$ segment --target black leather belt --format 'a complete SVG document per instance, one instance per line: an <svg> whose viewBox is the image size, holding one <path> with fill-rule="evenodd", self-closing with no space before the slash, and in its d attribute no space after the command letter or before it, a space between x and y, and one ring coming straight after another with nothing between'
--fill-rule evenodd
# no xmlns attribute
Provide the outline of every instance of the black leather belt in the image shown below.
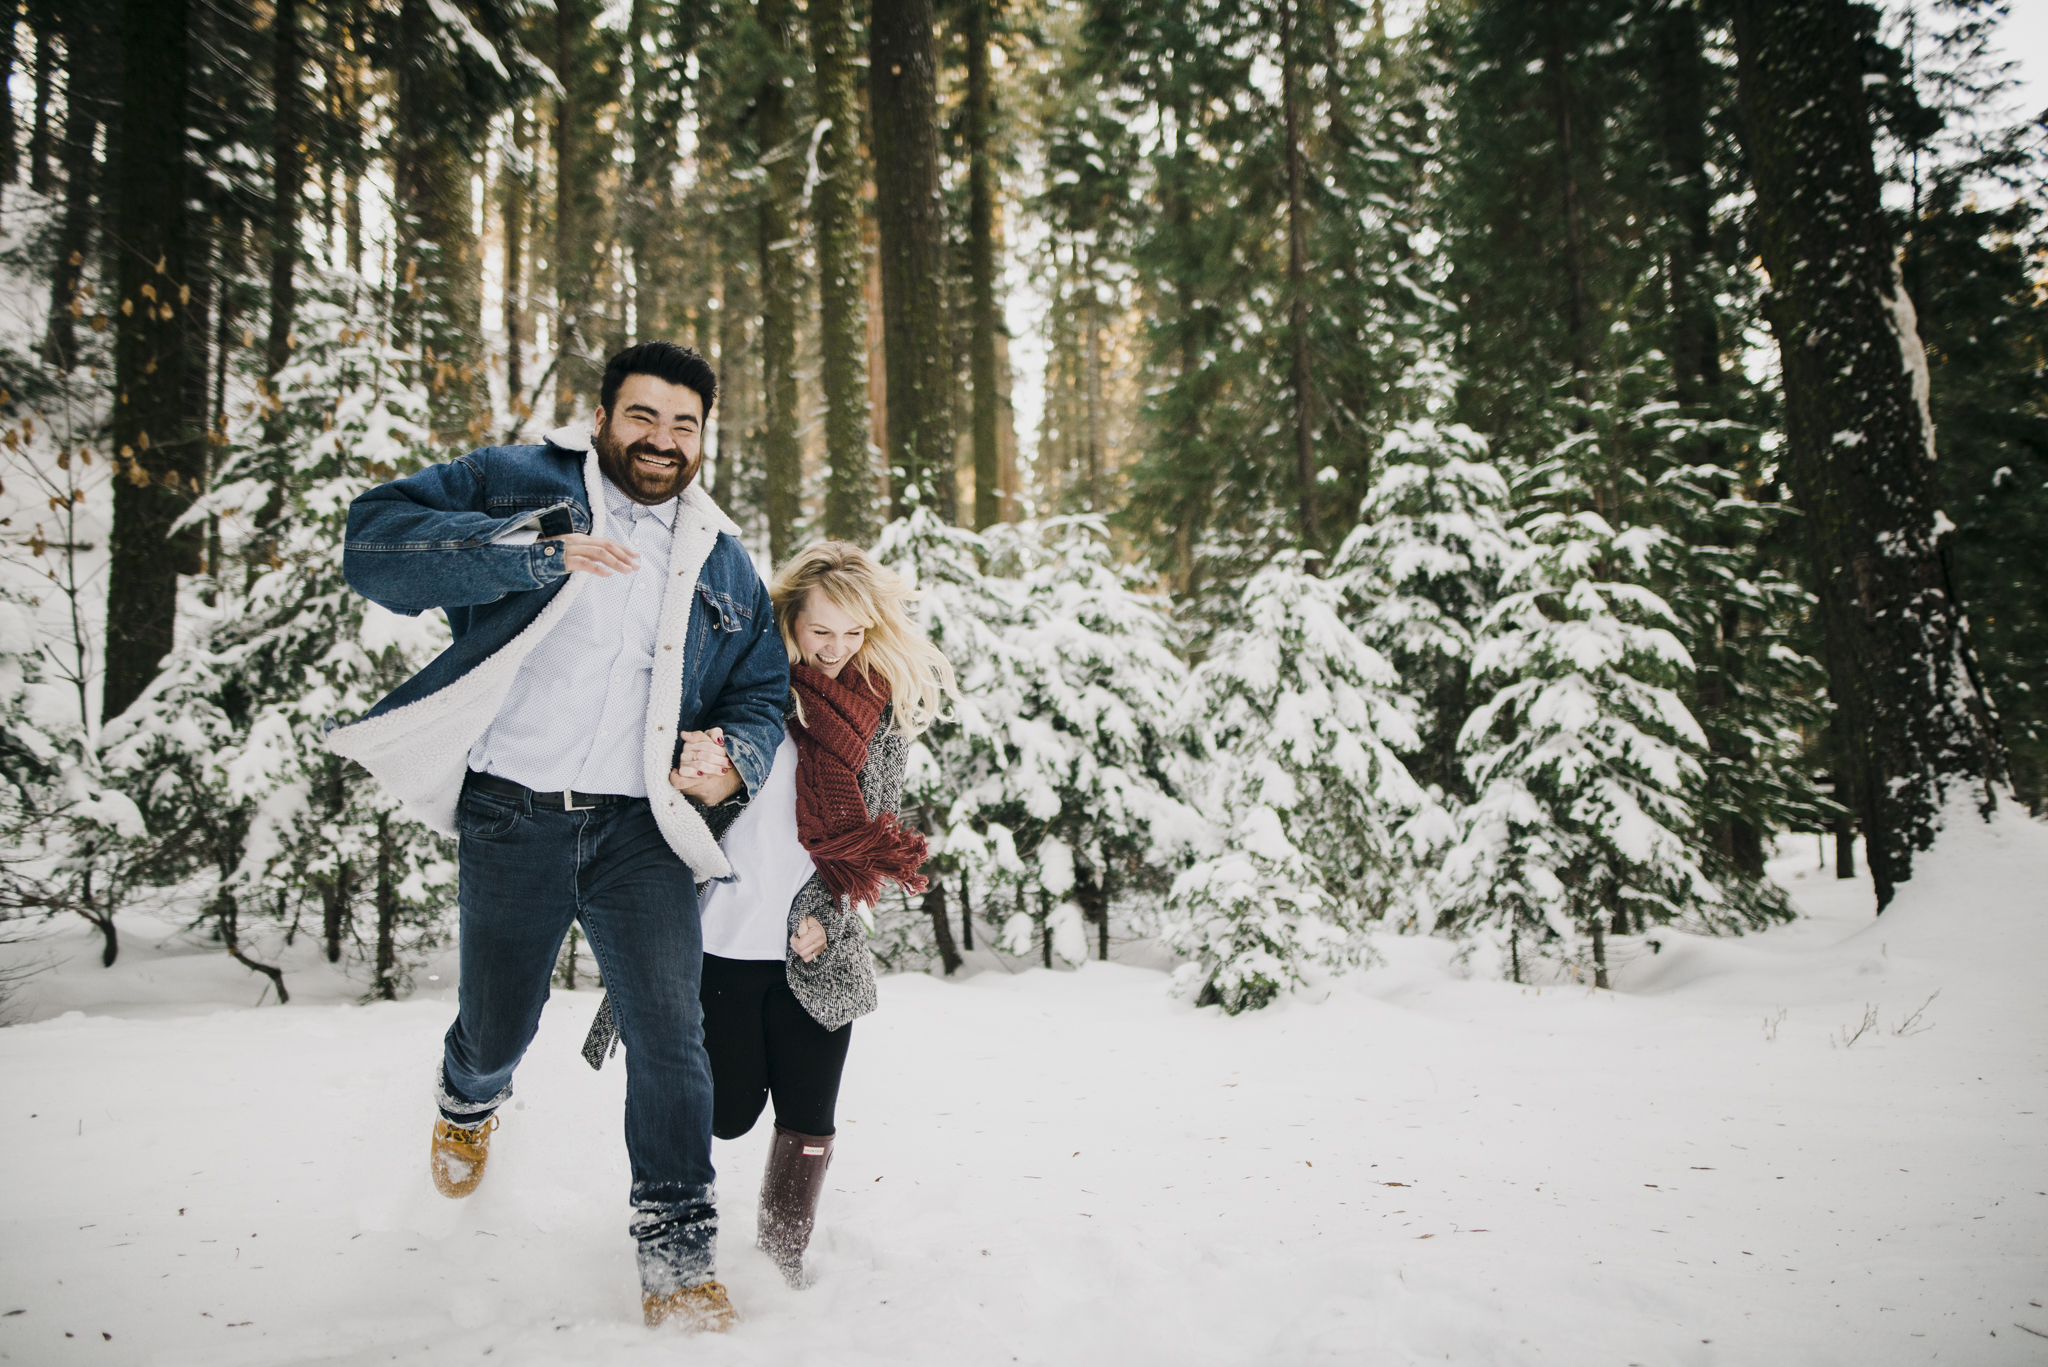
<svg viewBox="0 0 2048 1367"><path fill-rule="evenodd" d="M467 779L469 786L500 796L528 801L533 807L550 810L571 811L610 806L635 800L624 795L579 793L572 790L539 791L497 776L471 771Z"/></svg>

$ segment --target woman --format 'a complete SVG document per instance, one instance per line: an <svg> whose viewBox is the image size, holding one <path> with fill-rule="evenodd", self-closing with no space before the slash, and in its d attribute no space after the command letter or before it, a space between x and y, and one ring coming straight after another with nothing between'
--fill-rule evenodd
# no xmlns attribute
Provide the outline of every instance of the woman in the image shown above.
<svg viewBox="0 0 2048 1367"><path fill-rule="evenodd" d="M908 743L935 719L953 682L951 666L904 615L905 585L849 543L826 541L808 546L783 567L770 588L772 609L792 666L785 731L767 779L725 830L721 844L738 878L700 890L705 957L700 998L714 1084L713 1133L728 1140L748 1132L772 1096L776 1127L761 1190L758 1241L793 1287L804 1285L802 1262L833 1147L836 1100L854 1019L876 1009L876 987L861 909L876 904L885 878L922 893L925 837L897 823ZM585 1055L602 1059L602 1012Z"/></svg>

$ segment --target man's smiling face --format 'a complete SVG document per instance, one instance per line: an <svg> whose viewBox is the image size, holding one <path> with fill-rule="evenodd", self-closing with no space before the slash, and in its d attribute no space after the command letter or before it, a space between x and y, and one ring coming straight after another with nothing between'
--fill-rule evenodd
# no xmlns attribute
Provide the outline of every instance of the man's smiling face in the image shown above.
<svg viewBox="0 0 2048 1367"><path fill-rule="evenodd" d="M686 489L700 467L704 413L702 397L696 390L646 374L630 374L621 382L611 411L598 408L593 442L602 472L634 501L647 505L661 504Z"/></svg>

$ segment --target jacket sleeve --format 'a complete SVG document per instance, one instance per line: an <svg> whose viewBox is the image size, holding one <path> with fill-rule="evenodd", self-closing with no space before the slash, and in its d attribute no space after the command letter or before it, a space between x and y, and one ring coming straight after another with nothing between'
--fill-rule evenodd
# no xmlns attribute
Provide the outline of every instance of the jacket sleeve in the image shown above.
<svg viewBox="0 0 2048 1367"><path fill-rule="evenodd" d="M410 616L427 609L482 605L514 593L549 587L565 576L558 543L537 540L525 545L499 544L506 535L536 522L541 510L525 510L503 519L485 513L485 452L479 451L370 489L350 504L343 555L343 575L354 590L388 610Z"/></svg>
<svg viewBox="0 0 2048 1367"><path fill-rule="evenodd" d="M766 586L754 578L754 604L747 643L726 674L717 697L708 700L696 729L723 728L726 751L740 773L749 801L766 779L784 732L783 711L789 692L789 669L786 650L775 624Z"/></svg>

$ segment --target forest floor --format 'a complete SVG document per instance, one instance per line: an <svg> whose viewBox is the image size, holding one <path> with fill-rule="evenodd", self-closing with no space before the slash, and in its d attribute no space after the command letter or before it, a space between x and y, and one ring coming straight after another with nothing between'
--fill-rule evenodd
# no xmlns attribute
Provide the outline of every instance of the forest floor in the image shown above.
<svg viewBox="0 0 2048 1367"><path fill-rule="evenodd" d="M427 1181L428 1084L450 1010L451 961L408 1002L359 1006L361 986L294 959L292 1005L253 1005L263 981L146 917L130 922L118 966L101 971L90 935L65 927L31 951L58 963L22 988L0 1042L0 1147L14 1176L0 1187L0 1358L22 1363L637 1363L1151 1363L1992 1364L2048 1362L2048 1191L2048 827L2010 822L1951 833L1884 917L1872 920L1868 885L1817 872L1814 842L1797 841L1774 866L1807 915L1791 926L1736 940L1661 934L1617 943L1617 991L1514 986L1441 940L1383 938L1384 965L1235 1020L1167 998L1159 972L1126 964L884 980L881 1011L855 1026L837 1153L812 1255L816 1285L793 1293L751 1246L765 1127L716 1151L725 1200L721 1272L745 1321L730 1337L690 1341L641 1329L625 1204L621 1067L593 1074L576 1053L597 995L556 993L475 1197L449 1203Z"/></svg>

